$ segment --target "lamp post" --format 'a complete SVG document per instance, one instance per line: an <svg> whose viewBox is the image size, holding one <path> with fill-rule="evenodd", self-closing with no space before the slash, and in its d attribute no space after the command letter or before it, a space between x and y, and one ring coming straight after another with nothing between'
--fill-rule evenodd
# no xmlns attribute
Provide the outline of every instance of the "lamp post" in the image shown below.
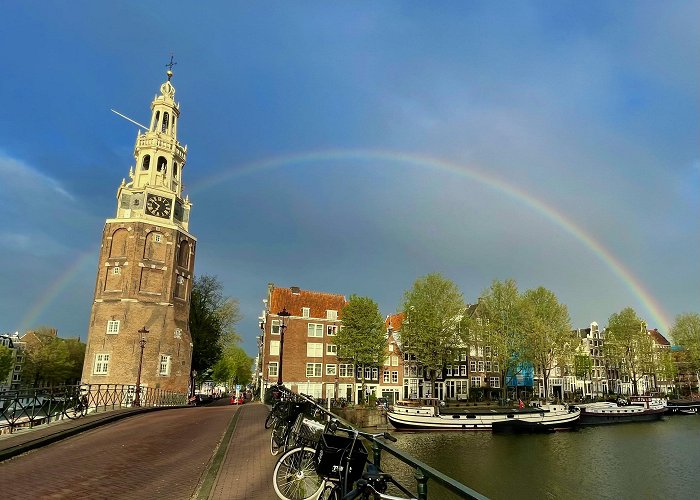
<svg viewBox="0 0 700 500"><path fill-rule="evenodd" d="M291 314L287 311L285 306L282 311L278 312L278 316L280 317L280 351L279 356L278 379L278 385L282 385L283 381L283 357L284 337L288 319Z"/></svg>
<svg viewBox="0 0 700 500"><path fill-rule="evenodd" d="M144 351L146 343L146 336L149 332L145 326L137 332L140 334L139 344L140 346L140 352L139 365L137 374L136 391L135 398L132 406L141 406L140 393L141 376L142 368Z"/></svg>

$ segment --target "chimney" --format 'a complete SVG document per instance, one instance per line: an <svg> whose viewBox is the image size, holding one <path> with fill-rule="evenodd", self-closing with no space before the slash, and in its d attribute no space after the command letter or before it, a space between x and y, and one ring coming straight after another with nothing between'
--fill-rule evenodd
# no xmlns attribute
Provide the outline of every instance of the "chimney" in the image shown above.
<svg viewBox="0 0 700 500"><path fill-rule="evenodd" d="M294 286L290 287L290 288L293 295L300 295L300 288L296 286Z"/></svg>

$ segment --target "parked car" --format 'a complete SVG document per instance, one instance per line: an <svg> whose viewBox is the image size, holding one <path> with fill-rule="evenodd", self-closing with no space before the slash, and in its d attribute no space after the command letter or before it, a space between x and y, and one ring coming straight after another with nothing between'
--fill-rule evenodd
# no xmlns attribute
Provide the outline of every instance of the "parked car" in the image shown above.
<svg viewBox="0 0 700 500"><path fill-rule="evenodd" d="M230 404L233 405L241 405L245 403L245 399L242 395L238 396L238 397L234 395L235 396L231 396L230 400Z"/></svg>

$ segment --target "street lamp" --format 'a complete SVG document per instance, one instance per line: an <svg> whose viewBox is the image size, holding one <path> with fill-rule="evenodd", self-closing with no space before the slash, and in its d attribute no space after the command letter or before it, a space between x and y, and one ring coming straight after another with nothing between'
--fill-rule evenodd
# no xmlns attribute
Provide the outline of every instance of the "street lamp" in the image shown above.
<svg viewBox="0 0 700 500"><path fill-rule="evenodd" d="M278 312L278 316L280 317L280 351L279 356L278 379L278 385L282 385L283 379L282 371L283 365L283 355L284 337L285 331L287 324L288 319L291 314L287 311L285 306L282 311Z"/></svg>
<svg viewBox="0 0 700 500"><path fill-rule="evenodd" d="M136 391L135 398L132 406L141 406L140 393L141 376L142 368L144 351L146 343L146 336L149 332L145 326L137 332L140 334L139 346L140 344L140 354L139 365L137 374Z"/></svg>

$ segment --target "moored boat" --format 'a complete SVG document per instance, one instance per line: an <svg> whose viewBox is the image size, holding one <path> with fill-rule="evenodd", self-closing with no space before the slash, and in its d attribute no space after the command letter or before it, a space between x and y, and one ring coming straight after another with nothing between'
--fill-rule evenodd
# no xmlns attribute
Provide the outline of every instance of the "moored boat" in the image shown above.
<svg viewBox="0 0 700 500"><path fill-rule="evenodd" d="M665 401L661 399L649 396L631 396L629 404L622 405L612 402L599 402L578 405L581 411L580 425L597 425L657 420L661 419L667 410Z"/></svg>
<svg viewBox="0 0 700 500"><path fill-rule="evenodd" d="M697 414L700 410L700 400L681 400L677 399L667 401L666 409L668 414L678 414L682 415Z"/></svg>
<svg viewBox="0 0 700 500"><path fill-rule="evenodd" d="M505 424L497 424L504 429L510 428L514 430L516 425L521 430L529 429L538 432L569 428L577 424L581 411L576 407L564 405L547 405L519 408L493 408L479 409L463 408L441 411L440 401L436 399L419 399L421 400L398 401L387 410L387 417L390 423L397 429L412 430L492 430L494 423L519 421L523 423L509 426ZM533 428L532 424L539 424Z"/></svg>

